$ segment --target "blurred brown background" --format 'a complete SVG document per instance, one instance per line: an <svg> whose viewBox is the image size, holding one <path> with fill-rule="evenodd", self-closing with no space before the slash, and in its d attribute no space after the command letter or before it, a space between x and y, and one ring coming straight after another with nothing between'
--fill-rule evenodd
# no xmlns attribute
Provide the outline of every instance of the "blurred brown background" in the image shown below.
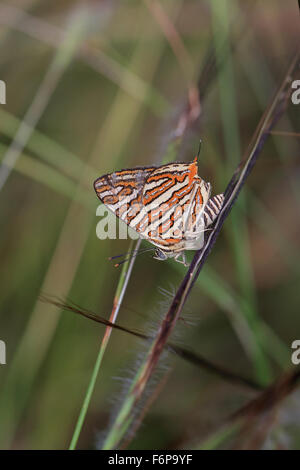
<svg viewBox="0 0 300 470"><path fill-rule="evenodd" d="M0 239L0 339L7 343L7 365L0 365L0 448L51 449L68 447L105 329L87 320L39 302L38 297L41 292L69 299L108 318L120 273L107 258L127 251L128 240L97 240L96 231L98 202L93 189L93 180L100 175L123 168L159 164L187 95L187 74L196 81L205 56L221 43L229 50L225 63L213 81L203 104L200 124L188 132L176 158L190 162L196 153L200 136L203 142L199 172L204 179L211 182L214 194L222 191L249 142L259 120L281 81L299 41L299 17L297 0L237 1L160 1L183 42L191 70L185 72L147 1L74 1L16 0L0 2L0 77L7 85L7 104L0 106L0 218L1 222ZM173 339L216 363L266 385L291 366L291 341L300 338L299 298L299 137L286 134L299 132L299 107L291 103L268 141L197 282L184 309L184 321L179 321ZM155 379L157 384L168 370L168 379L129 446L133 448L178 448L203 445L227 416L255 394L249 390L236 386L172 356L163 358ZM149 346L122 332L113 331L79 441L78 448L94 448L97 434L106 432L114 412L124 398L124 388ZM153 334L186 270L172 260L162 263L145 254L137 257L118 319L121 324ZM300 448L299 395L296 391L281 407L276 422L263 444L266 448ZM230 447L230 443L213 443L212 447ZM3 165L10 170L4 175Z"/></svg>

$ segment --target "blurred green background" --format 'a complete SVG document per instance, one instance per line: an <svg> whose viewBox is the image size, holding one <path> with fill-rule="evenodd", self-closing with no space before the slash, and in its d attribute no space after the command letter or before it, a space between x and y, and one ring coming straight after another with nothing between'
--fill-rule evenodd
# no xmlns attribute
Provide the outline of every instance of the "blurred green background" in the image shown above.
<svg viewBox="0 0 300 470"><path fill-rule="evenodd" d="M148 2L130 1L13 0L0 3L0 77L7 85L7 103L0 106L0 263L0 339L7 343L7 365L0 365L0 448L5 449L64 449L69 445L105 328L37 300L41 292L64 298L109 318L120 273L107 258L127 251L128 240L97 240L96 233L98 201L93 190L93 180L105 173L124 168L156 164L163 160L166 144L187 98L187 77ZM184 309L184 319L178 323L173 339L220 365L266 385L291 366L291 341L300 338L299 293L300 258L299 253L299 139L288 134L299 132L298 108L291 103L266 145L205 266ZM283 77L300 37L297 0L237 1L164 0L160 2L182 40L191 65L190 78L196 80L203 60L211 47L229 52L202 105L201 123L188 131L176 159L190 161L197 152L199 136L203 142L199 171L201 176L212 184L214 194L223 191L235 167L244 152L262 114ZM162 358L156 379L157 384L167 371L168 378L128 448L179 448L202 445L228 415L252 397L254 393L227 382L172 356ZM150 345L114 330L107 349L78 444L78 448L95 448L99 434L105 433L124 396L124 388ZM158 262L148 253L137 257L118 319L120 324L154 334L186 269L173 261ZM275 425L263 445L268 448L300 448L299 393L295 392L282 406ZM9 172L4 176L3 161Z"/></svg>

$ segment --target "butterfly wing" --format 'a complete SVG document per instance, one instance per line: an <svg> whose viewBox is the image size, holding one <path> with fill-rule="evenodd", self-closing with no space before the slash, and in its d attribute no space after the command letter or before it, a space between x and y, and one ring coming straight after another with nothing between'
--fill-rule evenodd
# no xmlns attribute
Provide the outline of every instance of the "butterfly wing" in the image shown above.
<svg viewBox="0 0 300 470"><path fill-rule="evenodd" d="M190 212L188 213L188 217L186 221L186 226L185 233L187 238L192 238L196 236L195 234L198 230L198 228L201 223L203 217L204 211L209 199L211 191L211 185L203 180L200 180L195 187L195 191L190 204Z"/></svg>
<svg viewBox="0 0 300 470"><path fill-rule="evenodd" d="M210 194L210 184L205 182L198 176L196 159L190 163L174 163L156 167L146 167L123 170L102 176L95 181L94 186L97 196L112 212L140 235L165 252L174 253L180 252L186 248L186 238L196 239L197 235L197 225L202 216Z"/></svg>
<svg viewBox="0 0 300 470"><path fill-rule="evenodd" d="M203 196L206 183L198 176L197 167L197 159L190 163L174 163L162 166L158 168L149 175L143 189L143 202L148 214L151 213L151 220L145 218L145 229L148 222L148 230L147 235L151 241L165 251L171 251L175 252L184 250L185 244L185 234L188 225L192 225L192 218L197 218L196 212L200 212L205 202Z"/></svg>
<svg viewBox="0 0 300 470"><path fill-rule="evenodd" d="M98 197L105 206L128 225L135 230L135 220L139 213L144 211L142 201L142 191L147 178L156 167L144 167L142 168L127 169L104 175L97 179L94 183L94 188Z"/></svg>
<svg viewBox="0 0 300 470"><path fill-rule="evenodd" d="M220 194L208 199L201 212L200 217L194 225L191 231L186 233L186 250L196 250L201 249L204 243L204 233L207 228L214 222L218 215L222 207L224 199L224 194Z"/></svg>

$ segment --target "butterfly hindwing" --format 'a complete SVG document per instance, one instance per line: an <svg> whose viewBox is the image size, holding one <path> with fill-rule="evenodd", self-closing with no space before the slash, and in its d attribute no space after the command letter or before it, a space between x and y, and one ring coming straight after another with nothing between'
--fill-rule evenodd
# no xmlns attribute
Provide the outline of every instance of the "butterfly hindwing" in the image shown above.
<svg viewBox="0 0 300 470"><path fill-rule="evenodd" d="M184 242L185 232L188 225L192 226L192 218L196 219L195 211L200 211L203 205L205 196L205 183L198 175L196 158L192 163L173 163L162 166L153 171L148 177L143 190L143 203L147 210L151 210L151 223L147 234L151 241L166 251L182 250L184 246Z"/></svg>

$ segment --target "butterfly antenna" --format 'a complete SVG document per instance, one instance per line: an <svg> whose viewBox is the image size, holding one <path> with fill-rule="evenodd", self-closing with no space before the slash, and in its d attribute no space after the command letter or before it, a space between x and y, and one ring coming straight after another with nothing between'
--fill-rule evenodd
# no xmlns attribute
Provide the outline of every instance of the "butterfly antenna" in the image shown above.
<svg viewBox="0 0 300 470"><path fill-rule="evenodd" d="M127 256L128 254L128 252L125 253L113 256L108 258L108 260L112 261L113 260L120 257ZM144 251L144 249L142 250L134 250L130 253L135 253L136 251L137 255L139 251Z"/></svg>
<svg viewBox="0 0 300 470"><path fill-rule="evenodd" d="M197 160L198 160L200 155L202 144L202 139L200 139L199 144L199 146L197 156Z"/></svg>
<svg viewBox="0 0 300 470"><path fill-rule="evenodd" d="M118 263L117 263L113 266L117 267L121 266L121 265L135 257L146 252L150 251L154 251L154 249L152 248L147 248L149 249L137 250L133 250L128 256ZM108 258L111 260L115 259L119 257L127 255L127 253Z"/></svg>

